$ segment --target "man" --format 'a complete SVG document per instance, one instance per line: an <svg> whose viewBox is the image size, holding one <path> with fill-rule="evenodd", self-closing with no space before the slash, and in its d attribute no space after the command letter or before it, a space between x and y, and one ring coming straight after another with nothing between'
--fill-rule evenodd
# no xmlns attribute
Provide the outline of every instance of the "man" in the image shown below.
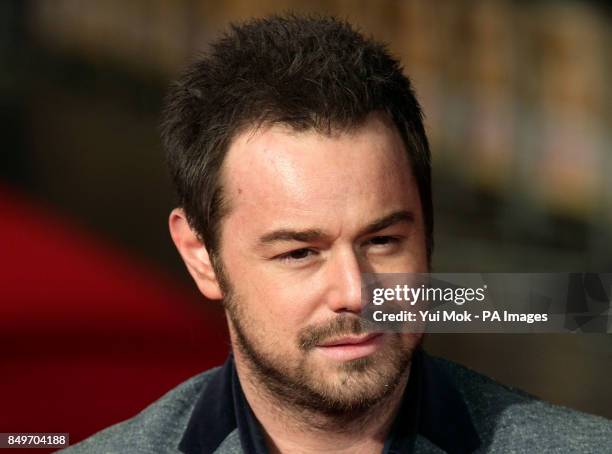
<svg viewBox="0 0 612 454"><path fill-rule="evenodd" d="M612 429L607 421L549 405L447 361L429 357L420 349L422 335L371 332L361 324L361 272L428 272L433 244L433 225L429 153L420 107L399 65L381 45L358 34L347 24L331 18L274 17L237 26L213 44L209 53L193 64L171 91L164 114L163 137L181 206L170 214L170 233L193 279L205 298L222 302L226 311L233 353L223 366L190 379L130 420L108 429L74 447L73 452L293 453L522 452L611 452Z"/></svg>

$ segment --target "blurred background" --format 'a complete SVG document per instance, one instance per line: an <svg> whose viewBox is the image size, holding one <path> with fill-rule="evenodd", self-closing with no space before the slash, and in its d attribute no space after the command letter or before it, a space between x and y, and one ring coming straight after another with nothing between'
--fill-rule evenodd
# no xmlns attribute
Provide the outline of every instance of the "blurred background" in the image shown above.
<svg viewBox="0 0 612 454"><path fill-rule="evenodd" d="M188 277L167 233L167 215L173 206L173 194L165 168L157 129L164 90L185 65L230 22L286 10L338 15L387 43L393 54L400 57L423 105L433 154L436 239L434 270L440 272L548 272L579 271L612 272L612 172L611 7L604 1L419 0L203 1L139 0L39 1L5 0L0 3L0 237L0 395L3 400L0 431L69 432L73 442L109 424L127 418L185 378L222 361L228 350L224 321L218 307L202 300ZM426 342L429 349L552 402L612 418L612 335L497 335L431 335Z"/></svg>

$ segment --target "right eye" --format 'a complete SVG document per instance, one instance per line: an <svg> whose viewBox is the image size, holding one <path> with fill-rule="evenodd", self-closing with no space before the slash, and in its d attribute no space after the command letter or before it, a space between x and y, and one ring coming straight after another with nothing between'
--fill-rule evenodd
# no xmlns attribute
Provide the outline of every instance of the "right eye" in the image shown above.
<svg viewBox="0 0 612 454"><path fill-rule="evenodd" d="M300 248L302 249L297 249L280 255L275 258L283 262L298 262L305 261L309 257L315 254L317 252L309 248Z"/></svg>

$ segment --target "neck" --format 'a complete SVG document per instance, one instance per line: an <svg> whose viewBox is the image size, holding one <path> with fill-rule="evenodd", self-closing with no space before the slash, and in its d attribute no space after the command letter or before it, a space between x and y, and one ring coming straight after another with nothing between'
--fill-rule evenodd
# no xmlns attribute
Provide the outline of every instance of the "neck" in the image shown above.
<svg viewBox="0 0 612 454"><path fill-rule="evenodd" d="M381 452L386 438L399 407L408 379L409 367L398 383L393 392L376 404L362 411L330 415L317 412L311 409L295 408L282 399L272 394L258 379L256 374L249 370L248 362L244 361L239 352L235 351L235 359L237 371L244 394L255 415L265 431L268 446L271 453L300 453L304 454L313 452L356 453L364 453Z"/></svg>

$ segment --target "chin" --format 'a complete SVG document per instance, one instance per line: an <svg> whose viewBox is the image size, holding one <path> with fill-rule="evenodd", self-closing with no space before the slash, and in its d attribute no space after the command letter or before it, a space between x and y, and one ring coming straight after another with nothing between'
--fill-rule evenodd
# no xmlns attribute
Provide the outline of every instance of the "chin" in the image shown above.
<svg viewBox="0 0 612 454"><path fill-rule="evenodd" d="M407 377L413 351L419 346L421 336L410 335L407 340L405 335L396 334L394 340L389 340L385 346L376 352L370 355L346 361L336 361L325 358L307 366L308 371L304 376L304 384L316 395L320 397L318 408L328 414L339 414L343 412L356 412L365 410L389 397Z"/></svg>

